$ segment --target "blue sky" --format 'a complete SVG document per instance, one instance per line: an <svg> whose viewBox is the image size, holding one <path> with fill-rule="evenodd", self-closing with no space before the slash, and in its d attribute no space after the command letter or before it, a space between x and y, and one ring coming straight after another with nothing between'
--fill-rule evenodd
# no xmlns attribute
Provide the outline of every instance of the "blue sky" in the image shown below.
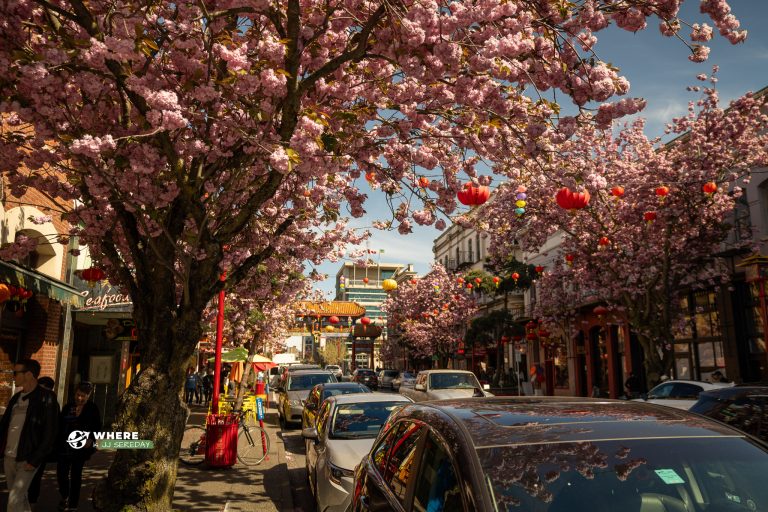
<svg viewBox="0 0 768 512"><path fill-rule="evenodd" d="M641 116L647 119L646 134L653 137L661 135L666 122L685 113L689 101L697 99L696 93L686 91L687 85L701 85L694 77L700 73L709 73L714 65L719 65L718 91L724 104L748 91L756 91L768 85L768 23L768 3L764 0L729 0L733 12L749 32L746 42L736 46L732 45L718 35L708 44L711 49L709 60L699 65L688 60L689 50L680 40L661 36L656 19L650 19L648 28L636 34L613 28L598 33L598 42L595 49L599 58L618 67L632 85L628 96L645 98L648 104ZM419 273L427 272L432 259L432 242L440 233L435 228L414 226L413 234L403 236L394 231L374 231L369 244L371 249L385 249L381 262L413 263ZM374 219L388 218L389 211L380 193L369 191L369 199L366 203L367 216L353 221L355 226L368 227ZM703 21L703 17L698 11L699 1L686 0L681 11L680 18L690 23ZM316 267L318 271L329 275L329 279L316 287L327 292L334 288L334 277L341 264L328 262ZM680 33L687 39L687 30Z"/></svg>

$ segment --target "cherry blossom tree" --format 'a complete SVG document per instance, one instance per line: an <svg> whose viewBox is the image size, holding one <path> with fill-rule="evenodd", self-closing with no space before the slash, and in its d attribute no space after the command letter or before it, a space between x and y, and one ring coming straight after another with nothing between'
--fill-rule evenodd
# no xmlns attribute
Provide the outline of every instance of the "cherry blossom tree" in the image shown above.
<svg viewBox="0 0 768 512"><path fill-rule="evenodd" d="M186 363L200 336L202 311L223 285L230 288L255 273L268 272L270 257L287 253L304 261L339 257L346 243L360 240L340 218L343 202L353 217L363 216L365 195L356 182L364 174L374 189L383 191L395 215L388 225L408 234L413 222L444 227L436 212L453 213L462 175L476 180L479 162L488 161L502 174L512 159L541 155L560 143L576 121L569 117L556 129L557 103L525 92L555 90L584 108L591 102L601 103L596 121L605 124L615 117L638 111L645 103L638 99L607 100L628 93L629 82L595 55L596 33L613 23L630 32L644 29L652 16L659 18L664 36L678 36L684 24L677 18L680 0L589 0L569 2L523 0L367 2L329 0L167 2L54 0L19 0L0 4L0 159L12 193L19 197L32 186L59 202L76 234L111 278L132 296L143 369L119 401L115 428L155 440L155 451L120 451L96 500L101 510L171 510L177 458L186 411L178 396ZM724 0L704 0L701 9L724 37L737 44L746 36ZM692 24L690 60L704 61L713 28L706 24ZM228 281L217 280L224 270Z"/></svg>
<svg viewBox="0 0 768 512"><path fill-rule="evenodd" d="M415 358L431 358L436 355L439 368L445 368L449 357L455 353L461 336L460 330L475 313L477 309L476 301L473 294L465 292L458 275L449 274L442 265L435 264L429 273L420 279L402 284L387 299L382 305L382 309L390 315L393 323L400 331L409 352Z"/></svg>
<svg viewBox="0 0 768 512"><path fill-rule="evenodd" d="M535 179L525 167L520 169L520 179L529 183L527 212L514 223L495 222L494 252L502 255L515 239L523 250L535 252L557 231L564 235L558 262L540 280L539 313L553 321L574 315L579 305L602 300L629 321L644 349L647 378L653 384L670 369L674 359L673 341L682 319L681 299L692 288L725 283L729 277L723 261L716 253L750 246L749 232L732 237L734 207L742 192L738 183L747 182L750 169L768 164L768 116L762 113L763 101L749 94L734 101L725 111L719 107L716 88L706 87L701 100L690 105L688 114L668 124L668 132L679 136L666 145L645 137L641 119L616 135L584 126L548 161L529 162L544 167L548 180ZM588 191L592 198L584 209L567 211L553 201L559 186ZM518 192L513 183L501 189L488 217L510 219L509 198Z"/></svg>

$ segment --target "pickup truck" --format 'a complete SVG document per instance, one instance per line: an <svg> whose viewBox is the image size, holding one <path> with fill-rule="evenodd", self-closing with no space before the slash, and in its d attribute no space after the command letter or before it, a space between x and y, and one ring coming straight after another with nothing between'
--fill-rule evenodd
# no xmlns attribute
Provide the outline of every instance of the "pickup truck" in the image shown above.
<svg viewBox="0 0 768 512"><path fill-rule="evenodd" d="M472 372L459 370L426 370L418 373L413 387L407 387L401 386L400 393L416 402L422 401L473 397L494 396L485 390L490 388L487 384L482 386Z"/></svg>

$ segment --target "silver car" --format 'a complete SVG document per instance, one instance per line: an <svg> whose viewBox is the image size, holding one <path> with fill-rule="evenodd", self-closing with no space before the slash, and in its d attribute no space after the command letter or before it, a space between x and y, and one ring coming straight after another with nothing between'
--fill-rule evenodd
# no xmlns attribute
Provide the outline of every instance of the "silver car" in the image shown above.
<svg viewBox="0 0 768 512"><path fill-rule="evenodd" d="M278 414L280 422L286 427L292 424L300 424L302 420L304 404L308 396L310 391L315 385L323 383L334 383L338 381L332 373L321 370L299 370L288 372L286 376L277 389L278 395Z"/></svg>
<svg viewBox="0 0 768 512"><path fill-rule="evenodd" d="M370 450L381 428L391 413L412 400L400 395L372 393L331 396L321 404L315 428L306 428L301 432L306 441L306 463L310 489L315 496L318 512L342 512L348 506L353 488L353 470Z"/></svg>
<svg viewBox="0 0 768 512"><path fill-rule="evenodd" d="M384 369L379 372L378 377L378 383L380 389L389 389L394 390L393 381L397 377L399 372L395 370Z"/></svg>
<svg viewBox="0 0 768 512"><path fill-rule="evenodd" d="M398 392L401 386L414 386L415 382L415 374L409 371L405 371L399 373L397 377L392 381L392 389Z"/></svg>

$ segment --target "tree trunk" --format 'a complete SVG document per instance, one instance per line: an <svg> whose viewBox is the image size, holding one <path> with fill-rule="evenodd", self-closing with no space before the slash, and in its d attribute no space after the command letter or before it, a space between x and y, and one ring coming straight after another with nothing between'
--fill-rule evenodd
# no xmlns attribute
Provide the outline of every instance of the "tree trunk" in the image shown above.
<svg viewBox="0 0 768 512"><path fill-rule="evenodd" d="M661 347L656 344L646 335L638 334L638 339L644 351L644 367L646 375L646 381L649 388L654 386L659 383L662 375L666 375L671 368L674 360L674 355L672 350L665 347ZM658 353L661 348L662 356ZM667 342L671 345L672 341Z"/></svg>
<svg viewBox="0 0 768 512"><path fill-rule="evenodd" d="M110 430L117 432L138 432L139 439L154 441L154 449L132 449L118 450L106 478L99 483L94 493L94 505L97 510L108 512L148 511L166 512L171 510L181 441L189 412L181 396L187 362L192 355L201 334L200 320L204 303L200 297L195 306L170 308L162 304L172 303L168 296L160 292L143 296L134 302L134 316L139 334L139 347L141 354L141 369L127 390L119 398L115 420Z"/></svg>

